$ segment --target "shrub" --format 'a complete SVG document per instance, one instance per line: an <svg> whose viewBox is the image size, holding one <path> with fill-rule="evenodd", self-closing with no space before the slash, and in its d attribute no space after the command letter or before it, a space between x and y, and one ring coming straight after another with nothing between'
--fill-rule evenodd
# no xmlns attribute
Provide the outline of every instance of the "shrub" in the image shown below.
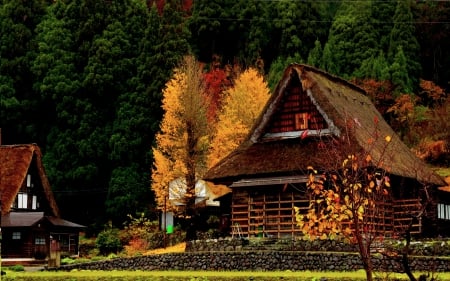
<svg viewBox="0 0 450 281"><path fill-rule="evenodd" d="M101 255L107 255L111 253L116 253L121 250L122 246L119 237L119 232L116 228L108 227L110 228L106 229L99 233L96 240L96 246L99 250Z"/></svg>
<svg viewBox="0 0 450 281"><path fill-rule="evenodd" d="M8 267L9 270L17 272L24 271L24 266L19 264L18 265L14 265L10 267Z"/></svg>

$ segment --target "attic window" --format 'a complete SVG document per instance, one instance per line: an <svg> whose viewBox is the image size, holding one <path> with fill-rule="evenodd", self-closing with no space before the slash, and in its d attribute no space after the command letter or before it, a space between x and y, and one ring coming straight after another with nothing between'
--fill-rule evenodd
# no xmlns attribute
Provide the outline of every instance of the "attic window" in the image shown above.
<svg viewBox="0 0 450 281"><path fill-rule="evenodd" d="M28 194L24 193L19 193L17 199L18 199L17 206L20 209L24 209L28 208Z"/></svg>
<svg viewBox="0 0 450 281"><path fill-rule="evenodd" d="M29 174L27 174L27 187L31 187L31 175Z"/></svg>
<svg viewBox="0 0 450 281"><path fill-rule="evenodd" d="M308 120L309 116L308 113L298 113L296 114L295 115L295 129L298 130L304 130L308 129Z"/></svg>

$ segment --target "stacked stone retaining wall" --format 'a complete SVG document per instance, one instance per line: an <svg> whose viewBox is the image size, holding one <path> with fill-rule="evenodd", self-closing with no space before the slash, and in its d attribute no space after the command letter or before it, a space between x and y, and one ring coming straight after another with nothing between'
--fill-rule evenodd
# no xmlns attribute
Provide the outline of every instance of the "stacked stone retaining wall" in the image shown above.
<svg viewBox="0 0 450 281"><path fill-rule="evenodd" d="M349 271L362 269L362 264L355 245L333 240L320 240L312 241L272 239L212 239L186 242L186 252L144 256L128 258L122 258L78 264L63 265L58 270L70 270L74 269L87 270L209 270L232 271L282 271L286 270L299 271L303 270L322 271ZM410 265L413 271L440 272L450 272L450 241L439 241L415 243L411 245L410 260ZM375 270L393 272L403 272L399 250L403 248L400 241L384 242L378 246L374 243L373 262Z"/></svg>
<svg viewBox="0 0 450 281"><path fill-rule="evenodd" d="M319 271L349 271L362 269L362 265L358 254L354 253L301 252L287 252L265 251L253 252L242 251L238 252L195 252L176 253L155 255L127 258L119 258L101 261L78 264L66 265L59 268L59 270L70 270L74 269L85 270L186 270L253 271L283 271L287 270L296 271L306 270ZM415 271L440 272L450 272L450 260L443 258L422 258L411 258L411 268ZM379 270L393 272L402 272L402 269L399 257L394 258L374 257L374 269Z"/></svg>

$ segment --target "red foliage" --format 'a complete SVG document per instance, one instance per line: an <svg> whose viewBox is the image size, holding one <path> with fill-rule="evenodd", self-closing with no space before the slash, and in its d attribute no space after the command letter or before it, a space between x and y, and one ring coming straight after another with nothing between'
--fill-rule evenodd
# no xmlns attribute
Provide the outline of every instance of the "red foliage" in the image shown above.
<svg viewBox="0 0 450 281"><path fill-rule="evenodd" d="M148 7L150 7L154 4L156 4L157 9L160 15L161 15L164 8L165 2L165 0L148 0L147 3ZM193 4L193 0L182 0L182 10L186 12L192 11L191 10Z"/></svg>
<svg viewBox="0 0 450 281"><path fill-rule="evenodd" d="M394 88L393 84L389 81L377 81L373 79L364 79L362 80L352 81L364 89L371 100L380 113L384 116L386 115L387 111L395 102L393 98L392 93Z"/></svg>
<svg viewBox="0 0 450 281"><path fill-rule="evenodd" d="M209 99L210 103L207 116L209 121L214 121L217 115L218 109L219 111L221 107L222 97L222 92L227 88L231 86L231 83L225 70L219 68L215 68L204 74L205 88L205 96Z"/></svg>

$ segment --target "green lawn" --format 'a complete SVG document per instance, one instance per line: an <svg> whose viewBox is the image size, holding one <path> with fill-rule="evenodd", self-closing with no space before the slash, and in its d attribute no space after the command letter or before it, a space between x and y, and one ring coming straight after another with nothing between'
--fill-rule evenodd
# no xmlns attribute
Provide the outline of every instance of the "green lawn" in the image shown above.
<svg viewBox="0 0 450 281"><path fill-rule="evenodd" d="M285 281L296 280L300 281L305 280L311 281L315 280L319 281L323 277L328 281L335 280L365 280L365 274L363 270L352 272L315 272L307 271L293 272L289 271L277 272L240 272L234 271L226 272L204 271L82 271L60 272L50 272L46 271L38 272L17 272L7 271L7 274L2 277L1 281L19 281L23 280L38 281L42 280L59 281L112 280L160 280L169 281L188 280L192 281L196 280L203 281L233 281L256 280L281 280ZM382 280L408 280L404 274L395 274L377 273L375 276ZM450 280L450 273L443 273L438 275L439 280Z"/></svg>

